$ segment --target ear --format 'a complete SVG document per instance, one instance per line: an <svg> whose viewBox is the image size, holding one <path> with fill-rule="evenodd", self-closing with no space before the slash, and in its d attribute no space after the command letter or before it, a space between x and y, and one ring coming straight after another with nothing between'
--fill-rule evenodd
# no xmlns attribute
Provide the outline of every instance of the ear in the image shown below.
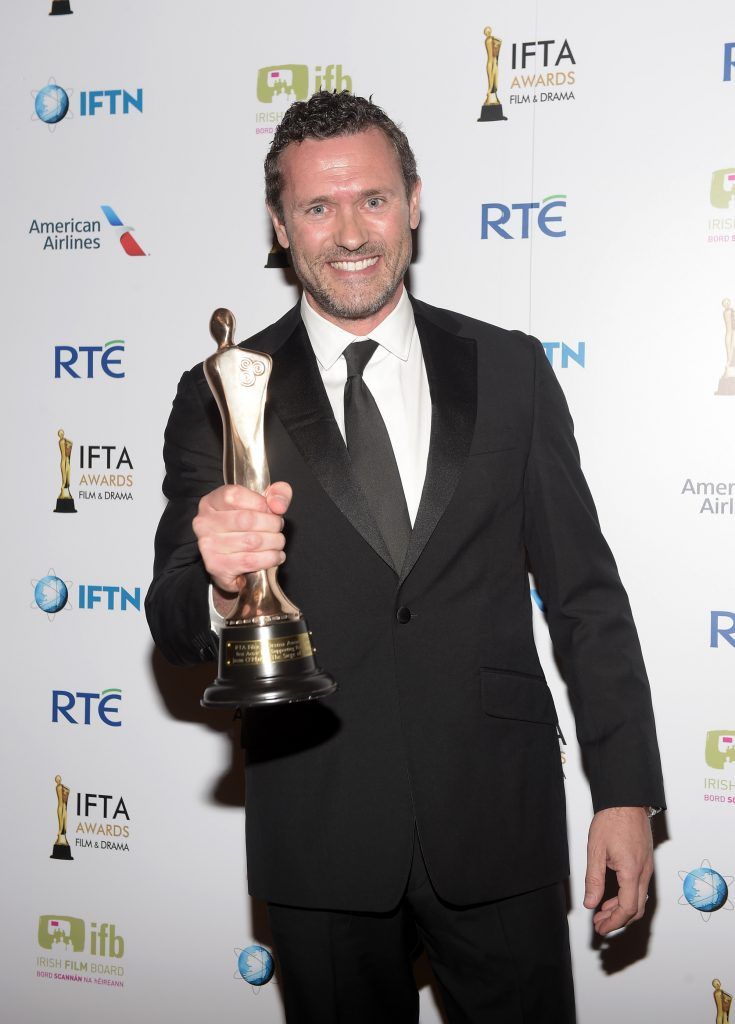
<svg viewBox="0 0 735 1024"><path fill-rule="evenodd" d="M413 188L409 197L409 221L412 231L418 227L420 220L420 199L422 183L419 178Z"/></svg>
<svg viewBox="0 0 735 1024"><path fill-rule="evenodd" d="M290 245L286 230L285 223L274 209L267 205L267 209L279 244L283 249L287 249Z"/></svg>

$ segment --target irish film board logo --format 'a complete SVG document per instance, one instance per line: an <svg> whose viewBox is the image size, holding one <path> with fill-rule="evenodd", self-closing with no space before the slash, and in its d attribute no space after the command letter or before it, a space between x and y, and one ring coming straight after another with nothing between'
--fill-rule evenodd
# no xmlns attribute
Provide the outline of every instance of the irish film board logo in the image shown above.
<svg viewBox="0 0 735 1024"><path fill-rule="evenodd" d="M678 872L682 885L682 895L678 898L679 905L689 906L699 912L703 921L707 922L712 914L724 909L732 911L735 907L729 897L729 886L734 880L732 875L725 876L713 868L708 860L702 860L701 865L690 870L682 870Z"/></svg>
<svg viewBox="0 0 735 1024"><path fill-rule="evenodd" d="M286 109L294 102L307 100L310 95L322 91L352 91L352 76L344 72L342 64L315 65L311 68L305 64L284 63L260 68L257 73L256 84L256 96L261 108L255 114L256 134L273 134Z"/></svg>
<svg viewBox="0 0 735 1024"><path fill-rule="evenodd" d="M123 987L125 942L114 923L91 921L68 915L40 915L38 921L37 941L44 954L36 957L36 978L85 984L97 984L113 987Z"/></svg>
<svg viewBox="0 0 735 1024"><path fill-rule="evenodd" d="M735 729L731 730L711 730L707 732L705 743L705 763L717 774L705 776L703 800L712 806L735 806Z"/></svg>
<svg viewBox="0 0 735 1024"><path fill-rule="evenodd" d="M712 208L724 212L715 216L710 215L707 225L707 241L714 244L735 242L735 167L720 168L712 172L710 187L710 204Z"/></svg>

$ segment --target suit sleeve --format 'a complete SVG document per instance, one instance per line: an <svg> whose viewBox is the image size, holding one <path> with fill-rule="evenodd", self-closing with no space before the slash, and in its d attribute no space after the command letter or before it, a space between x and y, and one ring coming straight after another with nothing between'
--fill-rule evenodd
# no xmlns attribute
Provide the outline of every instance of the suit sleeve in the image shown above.
<svg viewBox="0 0 735 1024"><path fill-rule="evenodd" d="M156 533L155 544L154 576L145 601L146 613L155 643L167 659L175 664L191 664L216 658L217 640L211 630L208 598L209 578L201 559L192 526L200 498L223 483L221 427L214 401L205 408L202 397L202 386L194 370L184 374L180 381L164 436L165 475L163 489L168 501Z"/></svg>
<svg viewBox="0 0 735 1024"><path fill-rule="evenodd" d="M539 342L535 342L534 421L525 480L525 541L535 580L547 610L548 627L563 677L567 683L595 811L612 806L664 806L664 794L649 685L627 595L620 580L612 554L601 532L595 507L581 469L570 414L561 388Z"/></svg>

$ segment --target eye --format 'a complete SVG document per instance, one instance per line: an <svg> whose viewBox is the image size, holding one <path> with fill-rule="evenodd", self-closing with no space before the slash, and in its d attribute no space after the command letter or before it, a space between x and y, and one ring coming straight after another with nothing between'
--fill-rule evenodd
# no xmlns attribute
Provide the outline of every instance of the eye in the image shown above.
<svg viewBox="0 0 735 1024"><path fill-rule="evenodd" d="M309 209L308 213L319 216L325 212L325 206L321 204L318 204Z"/></svg>
<svg viewBox="0 0 735 1024"><path fill-rule="evenodd" d="M375 197L370 197L367 201L367 205L369 209L378 209L383 203L383 199L373 196Z"/></svg>

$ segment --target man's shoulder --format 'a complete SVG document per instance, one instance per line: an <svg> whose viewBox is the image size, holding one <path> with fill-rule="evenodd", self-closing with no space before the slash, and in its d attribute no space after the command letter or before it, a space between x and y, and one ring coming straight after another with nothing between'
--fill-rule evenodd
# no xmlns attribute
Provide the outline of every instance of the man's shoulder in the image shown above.
<svg viewBox="0 0 735 1024"><path fill-rule="evenodd" d="M455 311L435 306L411 296L415 316L420 328L421 320L457 337L472 339L482 342L490 342L505 348L520 348L528 352L536 342L535 338L519 330L509 330Z"/></svg>

